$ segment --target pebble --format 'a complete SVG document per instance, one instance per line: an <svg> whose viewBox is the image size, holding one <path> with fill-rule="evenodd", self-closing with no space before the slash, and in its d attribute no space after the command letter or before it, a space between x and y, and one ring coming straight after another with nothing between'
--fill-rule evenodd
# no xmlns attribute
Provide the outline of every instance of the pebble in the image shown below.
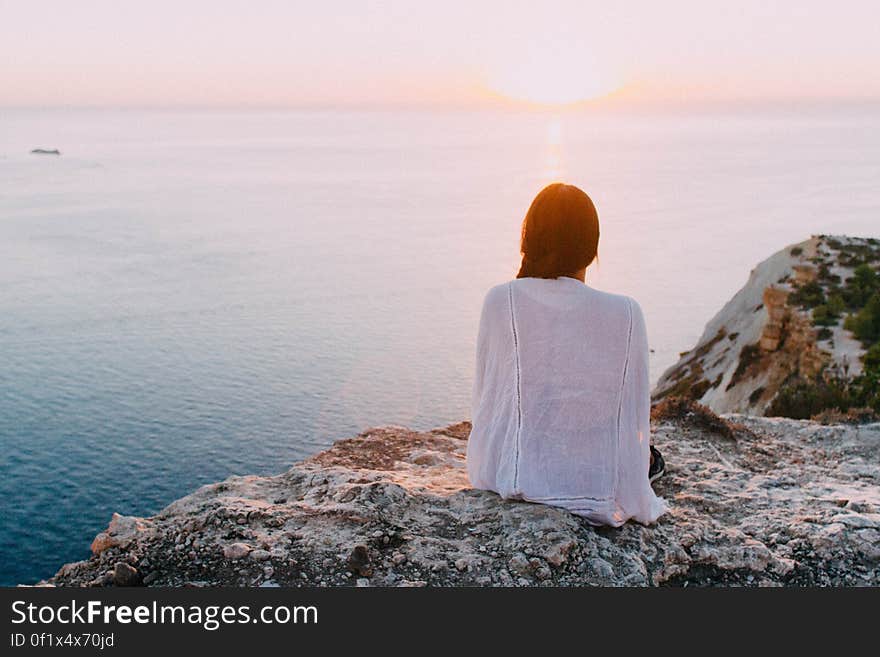
<svg viewBox="0 0 880 657"><path fill-rule="evenodd" d="M509 569L514 573L522 575L529 573L531 569L529 560L522 553L515 554L509 561L508 564Z"/></svg>
<svg viewBox="0 0 880 657"><path fill-rule="evenodd" d="M130 565L124 562L119 562L115 564L112 577L113 584L117 586L124 587L137 586L141 584L141 577L137 569Z"/></svg>
<svg viewBox="0 0 880 657"><path fill-rule="evenodd" d="M372 567L368 548L364 545L357 545L352 550L347 559L347 565L352 572L358 575L369 577L372 573Z"/></svg>
<svg viewBox="0 0 880 657"><path fill-rule="evenodd" d="M251 547L245 543L237 542L223 547L223 551L224 557L228 559L235 560L241 559L247 556L251 551Z"/></svg>
<svg viewBox="0 0 880 657"><path fill-rule="evenodd" d="M614 575L614 570L612 565L604 559L598 558L592 558L587 561L586 564L589 569L598 576L605 579L611 579Z"/></svg>

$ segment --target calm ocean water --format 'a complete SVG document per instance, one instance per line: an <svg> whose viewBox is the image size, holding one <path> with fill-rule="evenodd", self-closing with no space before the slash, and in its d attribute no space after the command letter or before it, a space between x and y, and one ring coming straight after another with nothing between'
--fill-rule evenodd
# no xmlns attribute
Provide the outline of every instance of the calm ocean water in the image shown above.
<svg viewBox="0 0 880 657"><path fill-rule="evenodd" d="M706 321L745 280L752 266L775 250L819 231L880 236L880 113L874 108L826 108L807 111L725 111L562 115L474 112L0 111L0 584L30 583L87 554L89 542L114 512L148 515L200 485L234 474L279 472L295 461L368 426L393 423L424 429L468 417L475 328L484 291L516 272L519 223L533 195L550 180L564 179L584 187L596 201L602 222L600 265L587 274L593 286L636 296L646 312L655 378L697 339ZM29 155L34 147L61 148L62 157Z"/></svg>

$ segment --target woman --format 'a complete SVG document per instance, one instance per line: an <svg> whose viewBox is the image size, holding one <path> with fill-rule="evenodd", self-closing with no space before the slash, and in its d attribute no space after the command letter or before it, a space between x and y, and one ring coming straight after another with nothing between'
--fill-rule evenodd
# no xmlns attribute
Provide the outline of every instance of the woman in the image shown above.
<svg viewBox="0 0 880 657"><path fill-rule="evenodd" d="M619 526L631 518L646 524L654 522L667 508L652 490L648 472L654 462L652 476L662 474L662 458L651 455L648 353L645 322L639 305L629 297L601 292L585 285L586 268L597 258L599 234L598 214L590 198L578 187L556 183L544 188L533 201L522 225L522 266L515 280L492 288L485 298L479 328L472 414L473 426L468 445L467 468L473 487L495 491L505 498L521 499L565 508L595 524Z"/></svg>

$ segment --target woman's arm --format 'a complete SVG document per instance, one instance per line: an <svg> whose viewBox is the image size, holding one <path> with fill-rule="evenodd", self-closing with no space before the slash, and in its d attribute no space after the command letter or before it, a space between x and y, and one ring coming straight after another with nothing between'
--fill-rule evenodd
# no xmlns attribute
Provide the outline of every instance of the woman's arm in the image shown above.
<svg viewBox="0 0 880 657"><path fill-rule="evenodd" d="M666 503L655 495L648 479L650 456L650 387L647 334L644 316L638 303L630 299L630 324L628 352L624 375L619 415L618 454L618 478L617 495L618 503L626 515L644 523L654 522L666 509Z"/></svg>

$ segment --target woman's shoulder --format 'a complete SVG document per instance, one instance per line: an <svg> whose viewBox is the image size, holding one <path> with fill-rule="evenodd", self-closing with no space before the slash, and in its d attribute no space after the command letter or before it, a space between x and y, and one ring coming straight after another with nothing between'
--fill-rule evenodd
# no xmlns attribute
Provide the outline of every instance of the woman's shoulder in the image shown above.
<svg viewBox="0 0 880 657"><path fill-rule="evenodd" d="M631 297L624 294L605 291L591 287L585 286L595 298L609 305L617 306L622 309L628 309L634 306L638 306L638 303Z"/></svg>
<svg viewBox="0 0 880 657"><path fill-rule="evenodd" d="M506 303L509 293L511 282L509 281L492 286L486 293L484 298L483 305L485 307L497 306L502 303Z"/></svg>
<svg viewBox="0 0 880 657"><path fill-rule="evenodd" d="M498 307L508 304L512 288L519 286L523 287L524 291L536 286L553 285L560 281L564 281L567 292L580 296L584 300L598 305L608 312L617 312L628 318L632 315L641 316L642 312L640 305L635 299L627 295L600 290L572 279L545 279L523 278L508 281L495 285L488 290L484 299L484 307ZM542 287L532 291L538 295L548 291Z"/></svg>
<svg viewBox="0 0 880 657"><path fill-rule="evenodd" d="M600 294L607 306L612 306L628 316L642 316L642 310L640 304L632 297L627 295L594 290L599 296Z"/></svg>
<svg viewBox="0 0 880 657"><path fill-rule="evenodd" d="M498 284L490 288L485 295L482 305L482 318L484 322L492 318L500 318L506 315L509 301L510 287L510 281L504 283Z"/></svg>
<svg viewBox="0 0 880 657"><path fill-rule="evenodd" d="M635 299L624 294L601 291L590 288L593 299L594 308L598 306L604 315L616 317L619 322L621 331L628 331L631 327L645 323L641 307Z"/></svg>

